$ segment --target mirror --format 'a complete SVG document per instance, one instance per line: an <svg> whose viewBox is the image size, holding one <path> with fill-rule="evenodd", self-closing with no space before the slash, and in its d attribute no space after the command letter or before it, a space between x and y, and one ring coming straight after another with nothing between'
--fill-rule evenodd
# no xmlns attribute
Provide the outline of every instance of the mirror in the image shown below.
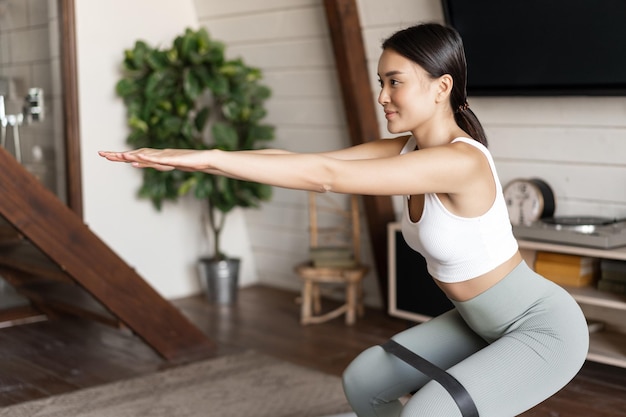
<svg viewBox="0 0 626 417"><path fill-rule="evenodd" d="M0 145L9 151L36 177L82 218L82 201L80 171L80 160L74 18L74 0L43 0L26 2L22 0L0 0Z"/></svg>

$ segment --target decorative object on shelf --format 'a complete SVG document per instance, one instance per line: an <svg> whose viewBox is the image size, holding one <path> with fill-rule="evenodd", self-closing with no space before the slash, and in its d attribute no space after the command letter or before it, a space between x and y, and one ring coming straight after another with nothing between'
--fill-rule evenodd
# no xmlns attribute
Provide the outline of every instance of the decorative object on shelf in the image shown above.
<svg viewBox="0 0 626 417"><path fill-rule="evenodd" d="M536 255L535 265L534 268L536 272L556 283L562 285L577 287L581 287L593 284L597 278L599 269L599 259L591 257L539 251Z"/></svg>
<svg viewBox="0 0 626 417"><path fill-rule="evenodd" d="M626 262L616 260L602 259L600 263L600 279L597 285L599 290L622 294L626 295Z"/></svg>
<svg viewBox="0 0 626 417"><path fill-rule="evenodd" d="M608 249L626 246L626 221L622 219L590 216L559 216L540 220L528 225L513 225L513 232L518 239L527 239L603 249Z"/></svg>
<svg viewBox="0 0 626 417"><path fill-rule="evenodd" d="M128 124L131 130L126 142L135 147L205 149L220 149L229 151L258 149L274 138L274 127L261 122L266 114L263 102L270 97L270 89L260 83L262 76L260 69L248 66L240 59L227 60L224 55L225 47L221 42L211 39L207 31L186 29L184 33L176 38L171 46L166 48L155 48L142 41L137 41L133 49L125 50L124 77L116 84L116 91L123 99L127 107ZM164 172L147 169L143 171L143 182L138 195L151 200L156 209L160 210L164 200L176 201L180 197L189 193L208 204L202 220L213 239L213 252L211 256L201 259L201 263L222 263L217 267L203 267L202 271L219 271L219 278L211 275L205 279L220 279L215 285L204 285L209 289L221 284L225 269L233 263L238 271L238 262L227 262L229 258L222 252L220 238L226 215L237 207L258 207L261 202L271 198L271 186L197 172L190 173L176 170ZM209 295L209 301L217 300L213 295ZM224 302L228 297L218 297ZM228 289L232 283L226 283Z"/></svg>
<svg viewBox="0 0 626 417"><path fill-rule="evenodd" d="M521 178L510 181L504 188L503 191L510 219L513 225L529 225L538 220L553 216L555 209L555 196L550 186L543 180L536 178L525 179Z"/></svg>

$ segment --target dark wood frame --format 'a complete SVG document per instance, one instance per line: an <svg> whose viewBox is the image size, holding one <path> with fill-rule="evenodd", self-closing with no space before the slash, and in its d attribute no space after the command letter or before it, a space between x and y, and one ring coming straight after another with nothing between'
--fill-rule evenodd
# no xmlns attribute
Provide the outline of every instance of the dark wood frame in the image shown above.
<svg viewBox="0 0 626 417"><path fill-rule="evenodd" d="M67 205L82 219L83 217L82 183L80 144L79 110L78 99L75 18L75 5L74 0L59 0L60 31L61 47L61 62L63 90L63 114L65 138L65 150Z"/></svg>
<svg viewBox="0 0 626 417"><path fill-rule="evenodd" d="M366 58L356 0L324 0L328 24L334 51L337 71L342 91L343 100L351 141L355 145L379 139L379 131L372 92L370 86ZM383 305L387 308L388 290L387 225L396 220L391 198L387 196L363 196L365 210Z"/></svg>

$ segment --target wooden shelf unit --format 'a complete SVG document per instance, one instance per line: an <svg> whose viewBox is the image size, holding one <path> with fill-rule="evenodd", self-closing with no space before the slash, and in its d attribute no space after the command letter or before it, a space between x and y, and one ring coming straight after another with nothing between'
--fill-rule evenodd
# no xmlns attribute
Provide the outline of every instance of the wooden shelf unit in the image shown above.
<svg viewBox="0 0 626 417"><path fill-rule="evenodd" d="M589 306L597 312L604 312L606 316L621 324L621 328L610 328L591 333L590 344L588 359L595 362L626 368L626 322L626 295L618 294L599 290L592 286L578 287L563 286L585 310ZM519 247L526 262L530 265L534 265L535 256L537 251L543 251L606 259L621 260L626 261L626 246L614 249L600 249L578 246L528 240L518 240Z"/></svg>

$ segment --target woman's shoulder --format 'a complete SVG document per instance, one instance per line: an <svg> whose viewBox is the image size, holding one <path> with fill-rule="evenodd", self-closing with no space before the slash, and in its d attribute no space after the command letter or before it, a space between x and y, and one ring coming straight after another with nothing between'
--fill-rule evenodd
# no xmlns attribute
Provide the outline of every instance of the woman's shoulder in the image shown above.
<svg viewBox="0 0 626 417"><path fill-rule="evenodd" d="M487 149L486 148L483 144L476 140L472 138L468 137L460 136L461 137L457 137L450 142L452 143L456 143L460 142L469 144L473 146Z"/></svg>
<svg viewBox="0 0 626 417"><path fill-rule="evenodd" d="M490 156L490 153L487 147L478 141L474 139L467 137L458 137L451 141L450 145L454 145L464 147L468 146L475 149L479 150L484 155Z"/></svg>

